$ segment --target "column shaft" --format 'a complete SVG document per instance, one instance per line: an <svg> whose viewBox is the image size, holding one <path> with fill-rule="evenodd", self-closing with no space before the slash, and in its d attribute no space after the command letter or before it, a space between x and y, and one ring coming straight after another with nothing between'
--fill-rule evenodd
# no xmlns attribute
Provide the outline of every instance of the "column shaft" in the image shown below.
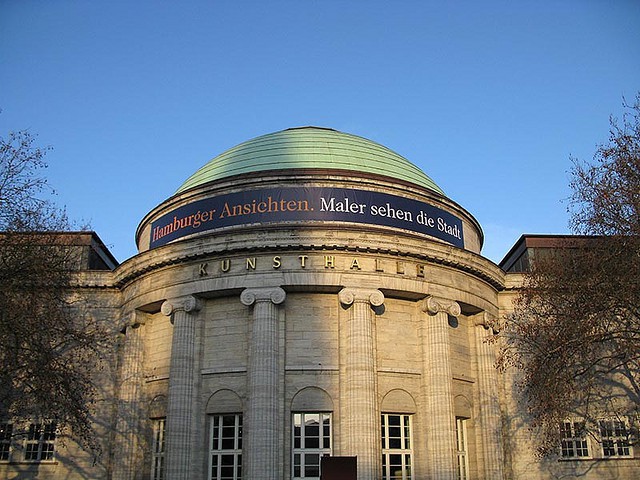
<svg viewBox="0 0 640 480"><path fill-rule="evenodd" d="M166 430L166 480L189 480L194 478L194 465L193 452L195 447L194 428L195 403L197 396L195 369L196 355L197 317L189 312L198 310L195 298L189 297L179 300L165 302L162 306L163 313L171 316L174 327L173 332L169 385Z"/></svg>
<svg viewBox="0 0 640 480"><path fill-rule="evenodd" d="M266 289L246 289L241 296L241 302L246 305L254 305L248 356L247 377L247 406L244 427L245 437L243 441L246 453L243 454L243 470L245 478L260 480L275 480L281 477L280 466L282 420L279 414L280 355L279 348L279 314L277 305L285 300L285 292L279 288L268 288Z"/></svg>
<svg viewBox="0 0 640 480"><path fill-rule="evenodd" d="M488 480L502 480L504 474L503 469L504 458L502 446L501 423L501 418L497 372L495 366L495 352L492 344L487 341L492 336L492 329L478 324L475 328L476 346L478 365L478 375L480 408L479 421L482 434L482 445L484 461L484 478Z"/></svg>
<svg viewBox="0 0 640 480"><path fill-rule="evenodd" d="M115 450L114 456L117 460L114 464L112 479L117 480L133 480L140 469L139 445L140 441L141 399L143 376L143 366L144 348L142 332L144 328L143 324L138 317L143 314L133 312L133 317L126 328L125 334L122 363L120 374L120 389L118 403Z"/></svg>
<svg viewBox="0 0 640 480"><path fill-rule="evenodd" d="M448 327L448 318L450 314L460 315L458 303L439 300L429 297L425 303L425 311L431 315L424 320L422 329L423 339L423 371L427 429L427 436L428 470L430 480L453 480L456 476L455 412L453 406L451 357Z"/></svg>
<svg viewBox="0 0 640 480"><path fill-rule="evenodd" d="M381 306L384 300L383 294L377 290L349 289L340 291L340 302L346 305L351 305L346 323L346 344L342 349L344 353L345 369L344 383L341 387L343 408L345 413L342 427L345 434L346 451L342 454L357 456L358 472L358 480L373 480L379 477L381 457L380 414L378 407L375 348L375 314L371 306Z"/></svg>

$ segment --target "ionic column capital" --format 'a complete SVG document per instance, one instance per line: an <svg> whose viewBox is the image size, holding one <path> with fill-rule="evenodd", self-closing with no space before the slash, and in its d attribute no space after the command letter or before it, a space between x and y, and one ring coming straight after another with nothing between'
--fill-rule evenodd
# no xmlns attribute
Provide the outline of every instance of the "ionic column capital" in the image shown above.
<svg viewBox="0 0 640 480"><path fill-rule="evenodd" d="M169 316L179 311L183 311L186 313L190 313L199 311L201 307L199 300L195 297L191 295L180 297L166 300L162 305L161 308L162 315Z"/></svg>
<svg viewBox="0 0 640 480"><path fill-rule="evenodd" d="M130 312L126 315L126 320L124 323L124 328L137 328L142 325L146 325L146 315L139 311L135 310Z"/></svg>
<svg viewBox="0 0 640 480"><path fill-rule="evenodd" d="M241 303L247 306L250 306L256 303L265 302L270 302L276 305L278 305L284 302L286 297L286 292L280 287L264 287L260 288L248 288L242 291L240 298Z"/></svg>
<svg viewBox="0 0 640 480"><path fill-rule="evenodd" d="M474 321L475 326L483 327L486 330L491 330L491 331L495 330L497 325L497 320L495 316L485 311L475 316L475 323Z"/></svg>
<svg viewBox="0 0 640 480"><path fill-rule="evenodd" d="M383 294L380 290L374 289L348 288L344 288L339 293L339 301L344 305L349 306L358 303L367 303L375 307L383 305L385 299Z"/></svg>
<svg viewBox="0 0 640 480"><path fill-rule="evenodd" d="M438 313L446 313L451 316L456 317L461 314L461 308L458 302L439 297L429 296L422 301L421 310L430 315L435 315Z"/></svg>

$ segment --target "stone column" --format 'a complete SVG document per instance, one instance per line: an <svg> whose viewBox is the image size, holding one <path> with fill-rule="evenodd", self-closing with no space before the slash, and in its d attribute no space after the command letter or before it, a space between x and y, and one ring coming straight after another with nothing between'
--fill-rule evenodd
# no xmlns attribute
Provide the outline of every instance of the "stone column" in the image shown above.
<svg viewBox="0 0 640 480"><path fill-rule="evenodd" d="M484 463L484 478L488 480L502 480L504 476L503 468L504 460L501 429L502 424L499 398L498 375L495 365L496 358L494 345L488 341L493 335L491 317L486 312L479 317L479 321L475 327L476 351L478 366L479 414L479 431L481 435L481 439Z"/></svg>
<svg viewBox="0 0 640 480"><path fill-rule="evenodd" d="M170 316L173 327L173 335L170 368L168 400L166 427L166 480L189 480L197 477L193 453L196 446L194 419L198 394L196 386L196 360L197 317L195 313L200 309L199 301L191 295L165 301L161 307L161 311L165 316Z"/></svg>
<svg viewBox="0 0 640 480"><path fill-rule="evenodd" d="M121 367L119 374L120 389L117 407L117 418L114 454L115 459L112 476L113 480L133 480L141 469L140 460L140 442L142 410L142 396L144 348L143 337L145 318L143 313L134 311L130 315L124 331L125 336Z"/></svg>
<svg viewBox="0 0 640 480"><path fill-rule="evenodd" d="M375 343L375 313L371 308L382 306L384 302L384 296L380 290L352 288L345 288L339 292L339 301L349 308L349 315L345 324L346 344L340 347L345 369L344 381L341 386L341 404L344 414L341 427L344 433L346 449L341 454L351 456L357 456L358 480L373 480L379 477L381 458L380 412L378 408Z"/></svg>
<svg viewBox="0 0 640 480"><path fill-rule="evenodd" d="M423 369L423 385L427 439L428 476L429 480L453 480L456 476L456 457L455 416L453 404L451 357L448 327L448 320L449 316L457 317L462 312L457 302L434 297L428 297L423 301L422 310L429 315L422 323Z"/></svg>
<svg viewBox="0 0 640 480"><path fill-rule="evenodd" d="M253 306L253 318L249 343L247 374L247 403L245 417L243 424L243 477L254 480L275 480L281 478L280 466L282 421L280 417L279 403L281 399L279 392L280 375L279 362L279 314L277 306L285 301L286 293L281 287L247 288L242 293L240 299L245 306Z"/></svg>

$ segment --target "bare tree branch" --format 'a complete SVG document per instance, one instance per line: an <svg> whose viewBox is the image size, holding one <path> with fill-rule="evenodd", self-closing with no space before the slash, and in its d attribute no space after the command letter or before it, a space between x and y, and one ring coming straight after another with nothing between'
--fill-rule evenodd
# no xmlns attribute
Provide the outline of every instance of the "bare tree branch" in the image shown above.
<svg viewBox="0 0 640 480"><path fill-rule="evenodd" d="M503 341L499 362L501 368L515 368L520 370L518 385L520 400L530 415L534 426L542 430L540 451L547 454L556 448L560 433L557 423L570 418L582 418L591 434L596 436L599 426L598 419L608 415L627 419L630 424L629 442L638 443L638 419L640 410L640 216L640 94L633 105L625 105L626 111L621 123L612 118L609 142L598 148L592 162L573 161L571 188L573 192L570 210L572 227L575 232L589 237L579 237L543 255L537 255L527 274L513 313L507 319L499 337Z"/></svg>
<svg viewBox="0 0 640 480"><path fill-rule="evenodd" d="M15 418L29 420L46 418L55 421L86 446L96 449L97 445L92 431L91 404L96 399L97 389L93 382L93 370L97 368L109 338L107 332L92 316L81 302L70 302L73 278L80 262L78 249L69 245L67 232L72 228L65 211L57 207L49 200L40 196L52 192L41 172L46 166L44 156L48 150L34 146L34 137L24 130L0 139L0 230L0 308L0 396L0 418Z"/></svg>

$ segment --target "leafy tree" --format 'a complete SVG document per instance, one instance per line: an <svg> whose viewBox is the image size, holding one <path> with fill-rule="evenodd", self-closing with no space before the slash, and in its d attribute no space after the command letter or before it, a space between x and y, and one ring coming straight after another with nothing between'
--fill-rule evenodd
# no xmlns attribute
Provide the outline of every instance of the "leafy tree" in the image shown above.
<svg viewBox="0 0 640 480"><path fill-rule="evenodd" d="M42 195L50 192L46 179L39 174L46 166L44 159L47 150L35 146L34 137L26 131L11 132L6 138L0 137L0 252L0 369L0 419L13 419L18 427L32 421L54 421L62 432L72 432L74 437L90 447L95 447L91 427L91 405L97 391L91 375L105 343L106 333L86 312L83 303L73 291L74 270L78 265L78 250L69 245L70 236L63 233L72 228L64 211ZM14 434L22 434L19 428L14 428Z"/></svg>
<svg viewBox="0 0 640 480"><path fill-rule="evenodd" d="M632 106L625 104L625 113L621 123L612 118L609 141L598 148L591 163L573 159L570 212L572 230L579 235L536 257L525 277L524 285L500 335L504 341L498 364L503 367L517 367L520 371L518 389L520 400L526 407L533 425L541 430L540 451L547 454L558 448L560 435L559 423L572 417L584 421L586 433L599 440L600 420L605 417L626 421L628 443L637 443L640 408L640 93Z"/></svg>

